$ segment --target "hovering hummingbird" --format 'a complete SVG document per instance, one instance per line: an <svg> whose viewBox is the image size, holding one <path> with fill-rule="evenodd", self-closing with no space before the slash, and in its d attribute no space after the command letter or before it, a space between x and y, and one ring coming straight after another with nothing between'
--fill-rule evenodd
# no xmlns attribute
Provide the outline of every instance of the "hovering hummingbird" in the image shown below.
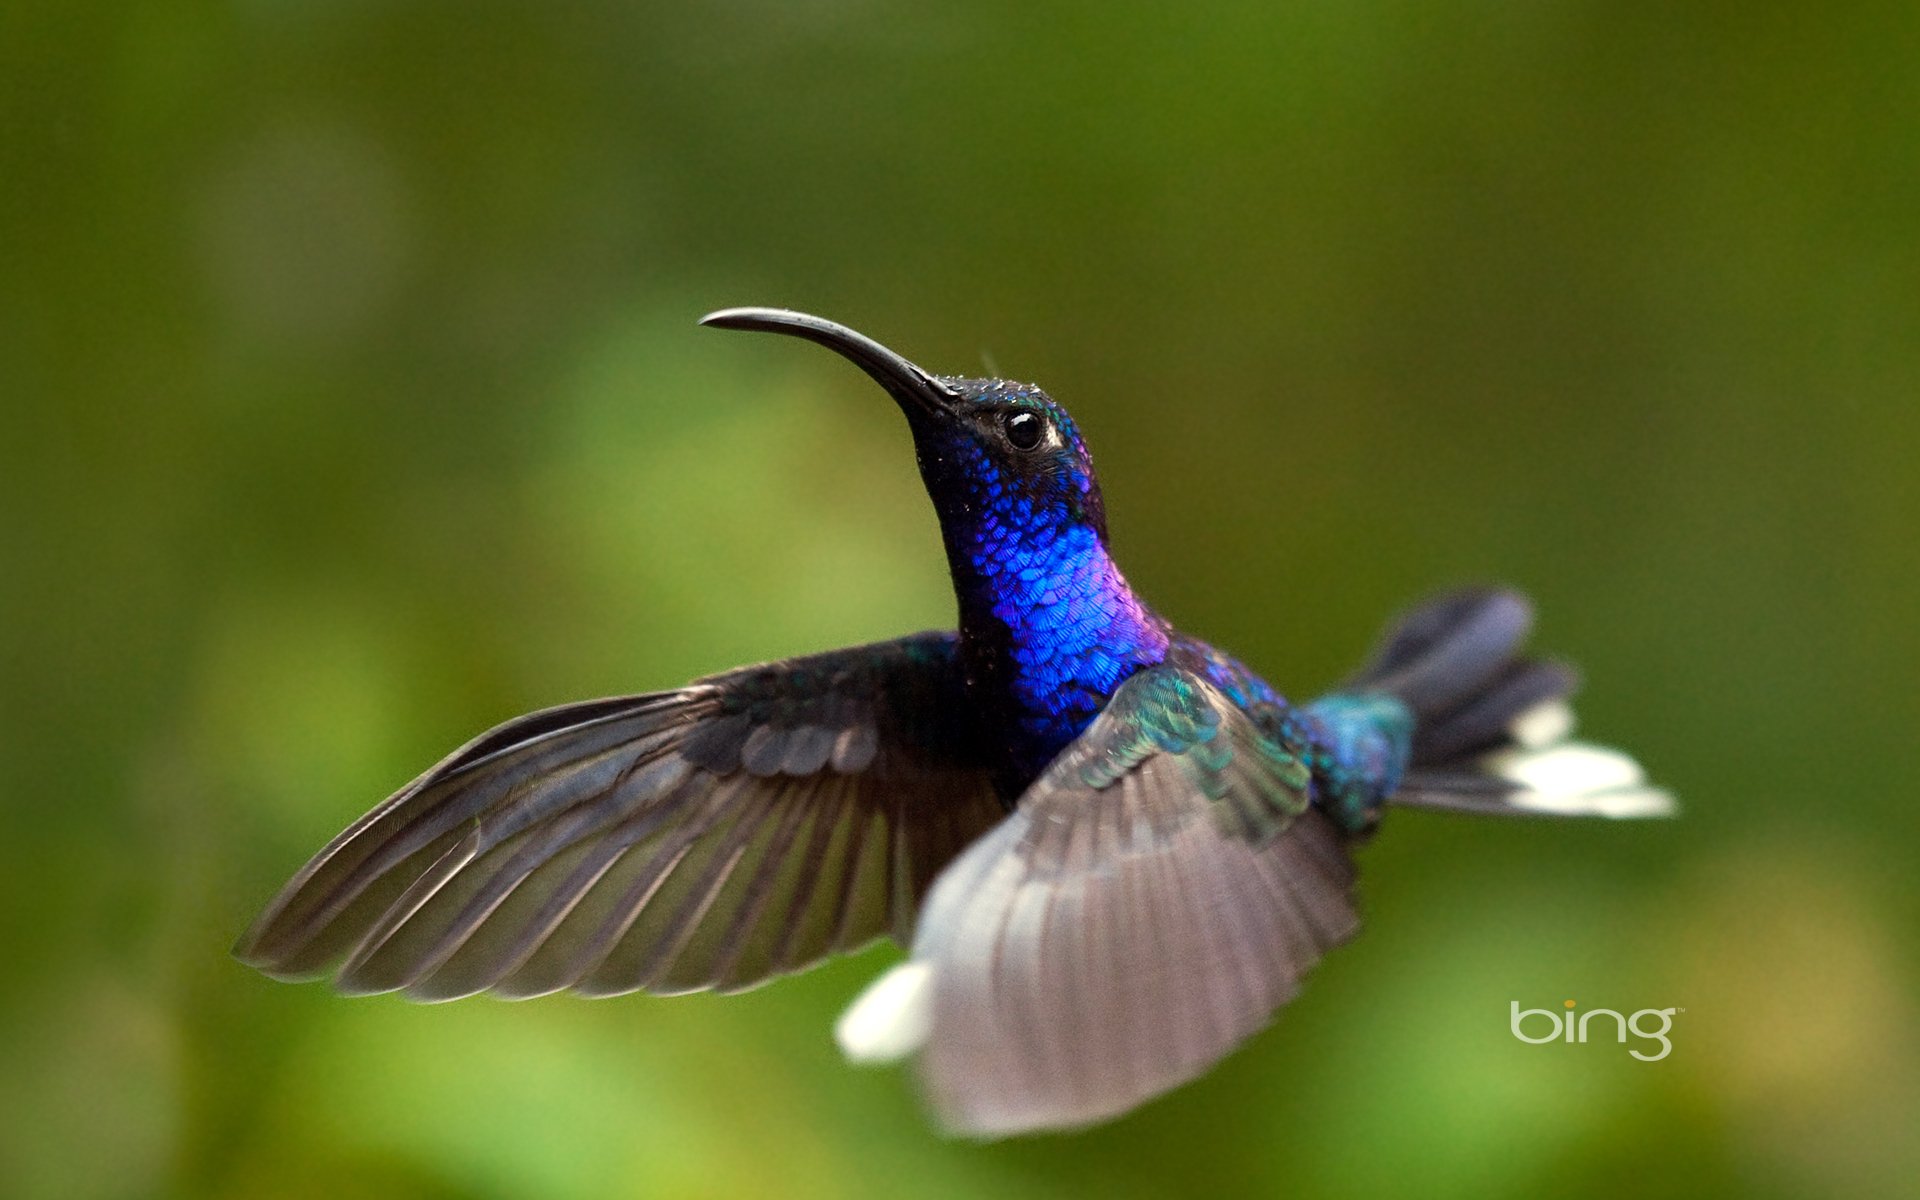
<svg viewBox="0 0 1920 1200"><path fill-rule="evenodd" d="M958 628L729 671L670 691L569 704L512 720L469 742L341 833L295 876L238 943L236 955L276 978L334 976L341 991L444 1000L488 991L504 996L746 989L890 933L911 952L856 1000L835 1028L846 1056L861 1063L915 1057L925 1097L944 1128L974 1137L1078 1126L1112 1117L1197 1076L1267 1022L1319 958L1358 928L1351 850L1393 805L1492 815L1662 817L1674 807L1625 754L1569 740L1572 671L1520 653L1532 620L1528 601L1508 589L1465 589L1412 610L1343 688L1295 705L1233 657L1177 630L1134 593L1110 554L1103 503L1087 448L1069 414L1035 385L932 375L851 328L790 310L739 307L710 314L702 324L799 336L838 352L875 379L903 410L940 525L958 605Z"/></svg>

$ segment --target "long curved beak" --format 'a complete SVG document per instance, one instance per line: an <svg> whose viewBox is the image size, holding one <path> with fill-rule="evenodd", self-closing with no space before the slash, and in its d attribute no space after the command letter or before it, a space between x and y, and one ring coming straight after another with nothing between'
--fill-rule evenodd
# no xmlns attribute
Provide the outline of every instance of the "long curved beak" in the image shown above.
<svg viewBox="0 0 1920 1200"><path fill-rule="evenodd" d="M860 367L912 415L915 411L931 416L947 414L960 397L956 391L910 361L861 333L823 318L787 309L744 307L719 310L703 317L699 324L721 328L771 332L802 338L829 348Z"/></svg>

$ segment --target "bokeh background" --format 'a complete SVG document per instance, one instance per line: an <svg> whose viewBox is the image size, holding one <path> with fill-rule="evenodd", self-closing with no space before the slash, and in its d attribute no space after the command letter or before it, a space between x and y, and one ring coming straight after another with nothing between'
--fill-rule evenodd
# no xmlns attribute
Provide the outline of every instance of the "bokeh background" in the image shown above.
<svg viewBox="0 0 1920 1200"><path fill-rule="evenodd" d="M1916 838L1920 543L1920 24L1911 5L1265 3L909 6L872 0L525 3L9 0L0 31L0 1194L25 1197L1154 1196L1896 1196L1920 1179ZM1370 924L1272 1028L1202 1081L1096 1131L976 1147L931 1135L902 1073L847 1070L827 1037L838 1007L898 952L886 947L742 997L410 1005L269 983L228 959L227 946L284 878L345 822L469 734L522 710L950 622L940 551L898 414L845 363L793 343L697 330L700 313L739 303L792 304L852 322L935 369L1037 378L1074 409L1102 465L1118 555L1163 611L1305 695L1339 677L1394 608L1441 585L1495 577L1536 594L1542 644L1587 666L1586 731L1633 748L1688 805L1675 825L1489 825L1402 813L1362 859ZM1680 1007L1668 1060L1641 1064L1615 1044L1524 1046L1508 1035L1508 1002L1550 1007Z"/></svg>

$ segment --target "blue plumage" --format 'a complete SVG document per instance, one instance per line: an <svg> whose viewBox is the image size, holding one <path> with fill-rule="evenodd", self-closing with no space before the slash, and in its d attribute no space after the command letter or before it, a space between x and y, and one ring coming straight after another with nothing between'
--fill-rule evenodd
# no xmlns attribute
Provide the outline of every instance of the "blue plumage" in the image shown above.
<svg viewBox="0 0 1920 1200"><path fill-rule="evenodd" d="M1119 685L1139 669L1165 660L1171 628L1136 597L1106 549L1104 509L1089 455L1070 418L1038 389L1001 380L942 379L958 417L910 412L922 470L940 520L958 603L963 662L988 743L998 751L998 769L1011 799L1092 721ZM1012 459L974 433L1031 417L1039 442Z"/></svg>
<svg viewBox="0 0 1920 1200"><path fill-rule="evenodd" d="M1384 693L1335 695L1297 712L1267 682L1220 650L1176 632L1135 593L1107 550L1104 508L1089 450L1067 412L1036 386L997 380L942 377L951 398L938 414L909 408L923 474L940 520L958 601L962 653L974 698L1007 795L1017 798L1058 754L1082 734L1128 677L1173 658L1199 672L1241 707L1262 706L1282 743L1310 766L1315 800L1351 832L1368 828L1409 764L1413 718L1406 705ZM1023 450L1006 442L1004 423L1024 413L1039 421L1036 444Z"/></svg>
<svg viewBox="0 0 1920 1200"><path fill-rule="evenodd" d="M280 978L332 974L347 993L403 990L413 998L746 988L889 932L912 950L847 1011L835 1034L857 1062L915 1057L928 1102L946 1128L980 1137L1107 1119L1196 1075L1268 1021L1322 955L1358 929L1351 850L1394 804L1498 815L1660 816L1671 804L1623 754L1567 741L1572 671L1520 654L1532 613L1517 593L1475 588L1437 599L1402 618L1364 669L1335 693L1297 706L1232 656L1174 629L1133 591L1108 551L1105 511L1090 455L1072 418L1037 387L1000 380L935 377L845 326L785 310L741 309L710 315L708 324L794 334L833 348L879 381L904 411L940 525L958 604L958 628L721 673L672 691L572 704L519 718L478 737L342 832L288 884L236 947L241 958Z"/></svg>
<svg viewBox="0 0 1920 1200"><path fill-rule="evenodd" d="M1383 693L1346 693L1327 696L1306 707L1300 718L1308 741L1320 748L1324 757L1316 764L1317 801L1347 830L1357 832L1370 828L1386 798L1396 790L1410 760L1415 716L1405 703Z"/></svg>

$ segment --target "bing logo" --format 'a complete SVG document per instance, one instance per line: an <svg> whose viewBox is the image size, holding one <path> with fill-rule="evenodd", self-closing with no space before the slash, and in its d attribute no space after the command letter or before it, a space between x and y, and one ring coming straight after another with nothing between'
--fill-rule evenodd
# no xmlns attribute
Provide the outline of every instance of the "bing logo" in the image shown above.
<svg viewBox="0 0 1920 1200"><path fill-rule="evenodd" d="M1676 1008L1638 1010L1629 1016L1615 1010L1600 1008L1576 1014L1576 1000L1564 1001L1565 1014L1549 1009L1520 1009L1518 1000L1510 1002L1510 1029L1516 1040L1535 1045L1551 1042L1586 1043L1589 1039L1589 1028L1597 1018L1602 1018L1599 1037L1612 1032L1620 1044L1625 1045L1630 1032L1646 1044L1658 1043L1658 1052L1646 1053L1640 1048L1629 1048L1629 1055L1642 1061L1658 1061L1668 1056L1672 1048L1670 1034ZM1524 1027L1529 1020L1536 1031L1544 1028L1544 1032L1530 1034Z"/></svg>

